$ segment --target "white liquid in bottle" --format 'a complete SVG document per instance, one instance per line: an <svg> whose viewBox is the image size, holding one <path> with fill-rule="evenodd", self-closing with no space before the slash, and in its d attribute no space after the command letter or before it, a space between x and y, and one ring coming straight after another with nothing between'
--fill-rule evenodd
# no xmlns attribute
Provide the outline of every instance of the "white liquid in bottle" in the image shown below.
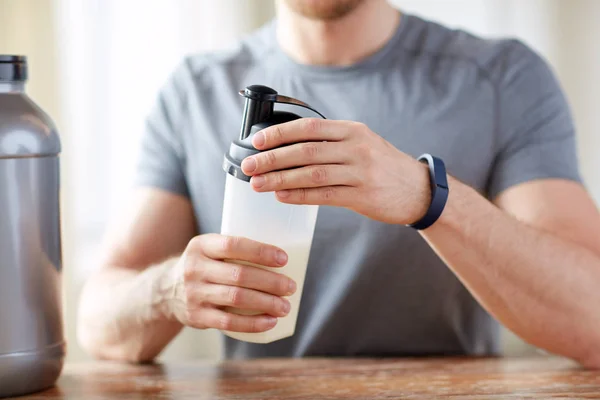
<svg viewBox="0 0 600 400"><path fill-rule="evenodd" d="M303 245L280 246L288 253L288 264L281 268L273 268L242 262L236 262L240 264L249 265L254 267L281 273L289 277L295 281L297 285L297 289L295 293L287 298L291 305L290 313L287 316L279 318L275 327L268 331L259 333L241 333L237 332L223 331L224 334L235 339L242 340L254 343L268 343L288 337L292 336L295 332L296 323L301 300L302 292L308 261L310 249L310 243ZM256 315L257 312L232 308L227 308L226 311L243 315Z"/></svg>

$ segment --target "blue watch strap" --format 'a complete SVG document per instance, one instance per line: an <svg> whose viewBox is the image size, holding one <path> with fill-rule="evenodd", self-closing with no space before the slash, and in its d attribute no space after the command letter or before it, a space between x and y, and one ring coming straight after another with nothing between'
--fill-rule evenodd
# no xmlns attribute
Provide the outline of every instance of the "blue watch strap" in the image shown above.
<svg viewBox="0 0 600 400"><path fill-rule="evenodd" d="M449 191L446 170L444 162L440 159L429 154L423 154L417 160L421 162L427 162L429 169L431 192L431 203L424 217L415 223L408 225L408 226L418 230L422 230L426 229L435 223L441 215L447 202Z"/></svg>

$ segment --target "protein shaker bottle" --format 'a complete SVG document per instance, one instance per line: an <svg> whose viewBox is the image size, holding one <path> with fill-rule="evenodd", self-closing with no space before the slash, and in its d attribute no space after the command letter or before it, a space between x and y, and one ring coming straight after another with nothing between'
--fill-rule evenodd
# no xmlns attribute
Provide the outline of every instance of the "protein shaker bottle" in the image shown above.
<svg viewBox="0 0 600 400"><path fill-rule="evenodd" d="M225 235L240 236L281 247L288 255L288 264L278 271L293 279L297 284L297 292L288 298L291 304L291 309L288 315L280 319L274 329L261 333L248 333L224 332L227 336L244 341L258 343L268 343L294 335L303 285L319 206L283 204L277 200L274 193L257 193L250 187L250 178L241 171L241 163L247 157L260 152L250 144L255 133L269 126L294 120L301 117L293 113L274 110L274 103L291 104L307 108L324 118L320 113L301 101L281 95L271 88L259 85L252 85L239 93L246 98L241 130L239 139L232 142L229 151L225 156L223 167L227 173L221 233ZM256 314L256 312L231 308L227 310L239 314ZM268 268L258 265L252 265L257 268Z"/></svg>
<svg viewBox="0 0 600 400"><path fill-rule="evenodd" d="M61 248L59 214L59 155L61 147L57 132L52 121L23 91L27 75L27 65L25 57L0 55L0 397L20 395L44 389L53 385L61 372L65 350L63 335L61 307Z"/></svg>

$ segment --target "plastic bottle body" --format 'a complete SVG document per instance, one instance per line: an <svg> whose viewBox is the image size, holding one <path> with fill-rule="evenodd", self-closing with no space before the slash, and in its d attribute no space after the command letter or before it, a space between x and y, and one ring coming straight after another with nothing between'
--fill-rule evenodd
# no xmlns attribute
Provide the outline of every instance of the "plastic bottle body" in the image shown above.
<svg viewBox="0 0 600 400"><path fill-rule="evenodd" d="M302 294L302 290L308 262L319 206L295 205L284 204L276 200L275 193L258 193L254 191L249 183L227 174L221 233L225 235L240 236L281 247L288 255L288 264L280 269L269 268L257 265L253 267L268 269L287 275L297 283L297 292L288 298L291 304L291 311L287 316L279 319L277 325L271 330L261 333L249 333L223 332L228 336L240 340L256 343L268 343L288 337L294 334ZM254 314L250 311L230 308L229 311L240 314Z"/></svg>
<svg viewBox="0 0 600 400"><path fill-rule="evenodd" d="M61 310L61 254L59 192L59 162L60 142L52 121L22 92L23 85L0 83L0 397L20 395L44 389L54 384L62 369L65 352Z"/></svg>

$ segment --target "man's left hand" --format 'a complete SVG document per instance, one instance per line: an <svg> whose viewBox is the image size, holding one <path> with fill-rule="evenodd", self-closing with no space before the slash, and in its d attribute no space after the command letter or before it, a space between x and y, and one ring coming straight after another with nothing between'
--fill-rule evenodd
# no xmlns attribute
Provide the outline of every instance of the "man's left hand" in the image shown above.
<svg viewBox="0 0 600 400"><path fill-rule="evenodd" d="M430 204L430 186L427 166L400 151L362 123L344 121L303 118L294 121L269 127L254 135L253 144L261 153L245 159L242 164L243 173L252 176L251 183L254 190L260 192L275 192L279 201L291 204L331 205L347 208L373 219L392 224L411 224L422 218Z"/></svg>

